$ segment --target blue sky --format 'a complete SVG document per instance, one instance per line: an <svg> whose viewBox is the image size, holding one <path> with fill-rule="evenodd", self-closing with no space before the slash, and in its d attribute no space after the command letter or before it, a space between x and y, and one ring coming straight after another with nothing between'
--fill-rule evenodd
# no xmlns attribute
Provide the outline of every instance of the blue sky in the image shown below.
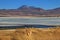
<svg viewBox="0 0 60 40"><path fill-rule="evenodd" d="M55 8L60 7L60 0L0 0L0 9L15 9L23 5L33 6L38 7L45 9L51 9Z"/></svg>

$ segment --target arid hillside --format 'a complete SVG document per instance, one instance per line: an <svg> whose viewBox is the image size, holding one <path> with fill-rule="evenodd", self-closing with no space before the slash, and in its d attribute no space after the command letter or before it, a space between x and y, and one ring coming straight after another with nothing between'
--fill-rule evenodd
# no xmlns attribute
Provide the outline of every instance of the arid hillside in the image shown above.
<svg viewBox="0 0 60 40"><path fill-rule="evenodd" d="M23 16L36 17L60 17L60 8L58 8L46 10L42 8L31 6L24 5L16 9L0 9L0 17L19 17Z"/></svg>
<svg viewBox="0 0 60 40"><path fill-rule="evenodd" d="M22 28L12 29L8 30L10 29L6 30L0 30L0 40L60 40L60 28L58 27L56 28Z"/></svg>

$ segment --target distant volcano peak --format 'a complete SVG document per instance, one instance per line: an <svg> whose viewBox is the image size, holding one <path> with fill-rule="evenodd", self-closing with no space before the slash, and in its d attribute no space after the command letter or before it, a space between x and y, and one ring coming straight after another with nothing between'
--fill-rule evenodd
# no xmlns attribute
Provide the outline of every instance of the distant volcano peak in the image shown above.
<svg viewBox="0 0 60 40"><path fill-rule="evenodd" d="M26 5L24 5L20 7L17 9L21 9L30 8Z"/></svg>
<svg viewBox="0 0 60 40"><path fill-rule="evenodd" d="M18 10L44 10L44 9L32 6L22 5L24 6L19 7Z"/></svg>

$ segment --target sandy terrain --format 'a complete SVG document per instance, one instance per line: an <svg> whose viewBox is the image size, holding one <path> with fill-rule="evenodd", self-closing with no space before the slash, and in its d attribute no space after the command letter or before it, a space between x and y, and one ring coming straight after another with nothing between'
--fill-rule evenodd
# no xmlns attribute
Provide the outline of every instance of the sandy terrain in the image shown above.
<svg viewBox="0 0 60 40"><path fill-rule="evenodd" d="M56 28L21 28L8 30L0 30L0 40L60 40L60 28L58 27Z"/></svg>

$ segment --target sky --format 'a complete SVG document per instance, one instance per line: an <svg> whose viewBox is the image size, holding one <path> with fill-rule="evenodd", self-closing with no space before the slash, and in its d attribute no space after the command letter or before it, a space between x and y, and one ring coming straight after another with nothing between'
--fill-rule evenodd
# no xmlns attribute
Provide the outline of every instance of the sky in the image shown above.
<svg viewBox="0 0 60 40"><path fill-rule="evenodd" d="M60 7L60 0L0 0L0 9L15 9L23 5L32 6L39 7L47 10L48 9L52 9Z"/></svg>

